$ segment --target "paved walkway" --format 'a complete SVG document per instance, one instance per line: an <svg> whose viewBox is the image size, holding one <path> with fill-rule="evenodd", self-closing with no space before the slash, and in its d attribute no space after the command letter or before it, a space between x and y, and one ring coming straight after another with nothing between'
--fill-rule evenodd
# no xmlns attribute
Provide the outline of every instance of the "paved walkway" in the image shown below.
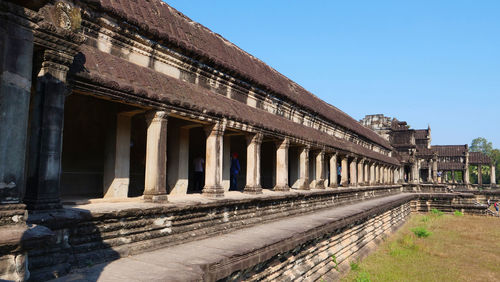
<svg viewBox="0 0 500 282"><path fill-rule="evenodd" d="M354 204L315 212L301 216L291 217L238 230L227 234L174 246L136 255L78 270L73 273L52 281L198 281L202 280L203 273L209 266L236 258L242 254L251 252L293 237L308 231L376 207L395 201L413 197L407 193L369 200Z"/></svg>

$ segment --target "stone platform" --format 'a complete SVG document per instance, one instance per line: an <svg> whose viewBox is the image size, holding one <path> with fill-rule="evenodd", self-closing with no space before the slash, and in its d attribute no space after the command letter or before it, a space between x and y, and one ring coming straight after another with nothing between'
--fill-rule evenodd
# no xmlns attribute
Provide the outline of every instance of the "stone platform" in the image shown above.
<svg viewBox="0 0 500 282"><path fill-rule="evenodd" d="M186 243L120 259L109 263L100 264L76 271L56 281L214 281L225 278L230 279L250 279L257 278L267 280L280 279L291 279L297 276L313 280L324 278L330 279L338 276L339 272L333 268L331 256L335 254L338 265L346 265L348 260L352 260L377 241L403 223L410 212L409 202L415 198L414 194L404 193L365 201L359 203L324 210L311 214L296 216L237 230L226 234ZM313 253L315 258L304 258ZM314 247L317 254L307 248ZM318 257L323 259L317 262Z"/></svg>
<svg viewBox="0 0 500 282"><path fill-rule="evenodd" d="M171 202L164 204L145 203L138 200L106 202L99 200L78 200L68 201L74 203L62 210L30 214L27 223L44 226L53 232L54 244L37 249L28 252L31 277L36 280L47 280L63 276L71 270L114 260L161 248L203 239L264 223L335 207L357 203L367 200L401 193L401 185L348 188L282 192L266 191L261 195L246 195L238 192L228 193L227 197L220 199L208 199L200 195L190 195L179 198L171 197Z"/></svg>

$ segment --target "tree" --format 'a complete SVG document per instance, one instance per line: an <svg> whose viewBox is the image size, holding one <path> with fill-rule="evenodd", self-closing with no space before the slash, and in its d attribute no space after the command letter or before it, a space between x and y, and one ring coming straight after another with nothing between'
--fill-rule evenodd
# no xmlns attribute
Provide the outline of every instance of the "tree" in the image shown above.
<svg viewBox="0 0 500 282"><path fill-rule="evenodd" d="M471 143L470 150L472 152L481 152L489 156L489 157L493 157L492 156L493 147L492 142L488 142L487 139L486 139L482 137L478 137L478 138L473 139Z"/></svg>
<svg viewBox="0 0 500 282"><path fill-rule="evenodd" d="M499 183L500 179L500 174L499 176L500 168L500 150L498 149L493 149L493 147L492 142L488 142L486 138L480 137L473 139L471 143L470 150L472 152L481 152L485 154L493 160L493 163L496 169L495 168L496 176L496 182ZM483 173L485 173L489 174L489 169L485 169L485 167L483 167ZM474 173L474 169L472 172L473 176L477 175L477 169Z"/></svg>

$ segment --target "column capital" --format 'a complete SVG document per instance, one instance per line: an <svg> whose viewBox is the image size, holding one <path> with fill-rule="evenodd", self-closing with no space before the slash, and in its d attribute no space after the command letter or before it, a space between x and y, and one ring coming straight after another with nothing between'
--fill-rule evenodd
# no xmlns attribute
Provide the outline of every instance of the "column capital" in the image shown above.
<svg viewBox="0 0 500 282"><path fill-rule="evenodd" d="M253 143L260 144L261 144L264 136L262 133L250 133L252 134L247 134L246 133L245 138L247 142L247 144Z"/></svg>
<svg viewBox="0 0 500 282"><path fill-rule="evenodd" d="M227 121L224 119L211 124L204 127L204 130L207 136L214 134L214 135L221 136L224 134L226 127Z"/></svg>
<svg viewBox="0 0 500 282"><path fill-rule="evenodd" d="M147 122L149 123L154 122L158 122L167 121L168 119L169 112L164 110L150 110L145 113L145 117Z"/></svg>
<svg viewBox="0 0 500 282"><path fill-rule="evenodd" d="M285 138L280 140L275 141L275 145L279 148L284 149L288 149L290 146L290 142L289 138Z"/></svg>

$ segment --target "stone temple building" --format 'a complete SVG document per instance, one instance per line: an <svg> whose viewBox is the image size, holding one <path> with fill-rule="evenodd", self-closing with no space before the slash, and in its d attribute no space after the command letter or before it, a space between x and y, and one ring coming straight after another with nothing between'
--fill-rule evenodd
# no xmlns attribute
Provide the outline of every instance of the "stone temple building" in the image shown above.
<svg viewBox="0 0 500 282"><path fill-rule="evenodd" d="M431 131L430 126L426 129L411 129L406 122L402 122L394 118L387 117L381 114L367 115L359 122L363 125L372 129L388 141L397 153L396 155L401 164L401 178L404 182L423 183L451 183L455 186L470 187L470 174L469 170L472 165L477 167L478 175L482 175L482 166L491 166L490 181L491 186L496 186L495 168L491 159L486 155L480 152L469 152L468 144L462 145L431 145ZM483 186L482 177L478 177L476 185Z"/></svg>
<svg viewBox="0 0 500 282"><path fill-rule="evenodd" d="M161 271L150 265L147 274L125 266L126 280L134 280L134 275L152 275L156 278L190 280L285 279L303 276L314 280L339 277L329 258L335 253L340 267L348 267L348 261L370 250L379 239L396 229L407 219L411 211L424 211L436 205L447 211L456 209L484 215L487 209L470 201L482 201L497 194L454 193L429 195L437 191L446 192L446 185L438 183L437 174L443 171L462 171L467 185L468 165L490 163L484 156L469 153L466 146L430 146L430 130L410 130L402 123L375 115L361 124L334 106L328 104L250 54L159 0L0 0L0 279L39 281L59 277L79 268L108 263L164 247L163 266L176 265L175 271ZM248 251L226 243L227 253L208 253L195 267L182 268L180 258L189 255L203 256L201 250L175 255L174 247L216 240L221 233L233 236L236 230L254 235L244 237ZM230 160L232 153L238 153L241 169L237 183L241 192L230 192ZM194 161L197 157L204 160L203 185L195 186ZM266 234L252 233L250 229L265 226ZM341 205L353 205L352 210L337 209ZM300 220L300 224L284 223L288 220Z"/></svg>

